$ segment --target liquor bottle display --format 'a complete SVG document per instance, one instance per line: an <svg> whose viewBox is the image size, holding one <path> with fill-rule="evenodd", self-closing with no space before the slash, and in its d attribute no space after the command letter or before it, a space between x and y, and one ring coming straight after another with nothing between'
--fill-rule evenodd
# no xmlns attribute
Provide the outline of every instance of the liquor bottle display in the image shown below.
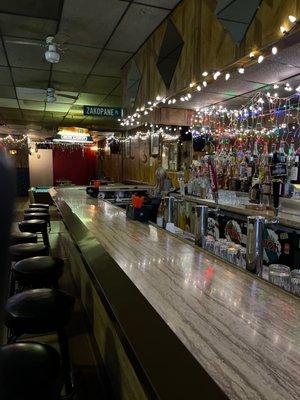
<svg viewBox="0 0 300 400"><path fill-rule="evenodd" d="M197 160L193 160L190 169L189 180L187 184L187 193L203 198L209 198L214 196L214 190L210 186L211 162L215 166L218 186L219 190L227 190L231 191L249 193L249 199L250 203L270 205L272 193L272 181L279 178L281 182L280 189L280 197L291 197L293 193L293 185L300 182L300 149L295 152L295 142L285 143L282 139L276 147L276 143L270 144L266 141L262 143L254 141L252 145L247 148L240 147L236 148L223 146L210 154L203 153Z"/></svg>

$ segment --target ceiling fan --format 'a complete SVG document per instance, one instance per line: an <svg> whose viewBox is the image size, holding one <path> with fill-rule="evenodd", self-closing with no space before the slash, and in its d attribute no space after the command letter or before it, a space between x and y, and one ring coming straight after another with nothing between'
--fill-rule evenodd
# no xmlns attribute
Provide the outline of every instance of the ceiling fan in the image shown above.
<svg viewBox="0 0 300 400"><path fill-rule="evenodd" d="M44 52L44 57L47 62L54 64L59 62L60 60L60 53L58 52L61 52L65 50L62 46L63 45L55 42L55 37L53 36L49 36L45 39L45 43L40 43L36 41L29 41L13 39L6 39L7 44L8 43L12 43L22 45L29 45L43 47L48 49Z"/></svg>
<svg viewBox="0 0 300 400"><path fill-rule="evenodd" d="M49 87L45 90L46 89L33 89L31 88L29 89L31 94L45 94L45 97L44 102L47 103L52 103L56 102L59 97L70 99L75 101L78 99L78 95L71 95L66 93L62 93L58 91L57 91L53 88ZM28 100L24 99L23 102L26 105L31 106L35 106L40 100Z"/></svg>

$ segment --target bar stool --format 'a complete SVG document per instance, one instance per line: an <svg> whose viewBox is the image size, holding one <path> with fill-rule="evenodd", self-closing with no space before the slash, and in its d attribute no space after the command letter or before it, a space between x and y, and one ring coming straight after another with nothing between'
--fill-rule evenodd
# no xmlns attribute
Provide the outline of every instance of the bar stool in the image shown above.
<svg viewBox="0 0 300 400"><path fill-rule="evenodd" d="M29 208L24 210L24 214L37 213L45 213L49 214L49 210L42 208Z"/></svg>
<svg viewBox="0 0 300 400"><path fill-rule="evenodd" d="M25 243L37 243L37 236L35 233L25 232L12 232L10 236L10 245Z"/></svg>
<svg viewBox="0 0 300 400"><path fill-rule="evenodd" d="M65 328L69 321L74 305L74 298L68 294L59 290L42 288L44 289L33 289L22 292L13 296L8 299L5 307L6 317L6 325L9 330L8 344L13 343L24 334L48 334L51 332L57 332L59 344L62 360L62 367L66 391L68 395L72 393L73 389L71 374L71 368L68 345L68 341Z"/></svg>
<svg viewBox="0 0 300 400"><path fill-rule="evenodd" d="M0 347L0 396L1 400L10 400L14 399L31 400L59 400L62 383L62 375L61 360L57 351L52 347L48 345L30 342L20 342Z"/></svg>
<svg viewBox="0 0 300 400"><path fill-rule="evenodd" d="M58 289L58 281L61 276L63 272L64 261L59 258L55 258L48 256L34 256L36 257L27 258L20 261L13 265L12 270L12 279L22 288L35 288L52 287Z"/></svg>
<svg viewBox="0 0 300 400"><path fill-rule="evenodd" d="M20 222L19 223L19 228L21 232L41 233L43 237L43 241L45 245L45 246L50 247L49 238L47 228L47 221L43 220L35 219L31 220L28 220Z"/></svg>
<svg viewBox="0 0 300 400"><path fill-rule="evenodd" d="M49 204L37 203L31 203L30 205L29 203L29 208L42 208L48 210L49 210Z"/></svg>
<svg viewBox="0 0 300 400"><path fill-rule="evenodd" d="M44 256L49 254L49 248L43 244L41 243L20 243L22 244L17 244L9 246L9 253L12 262L17 262L24 259L37 256Z"/></svg>
<svg viewBox="0 0 300 400"><path fill-rule="evenodd" d="M43 213L30 213L24 214L24 219L25 221L29 220L38 219L47 221L47 223L50 227L50 217L49 213L45 213L47 212Z"/></svg>

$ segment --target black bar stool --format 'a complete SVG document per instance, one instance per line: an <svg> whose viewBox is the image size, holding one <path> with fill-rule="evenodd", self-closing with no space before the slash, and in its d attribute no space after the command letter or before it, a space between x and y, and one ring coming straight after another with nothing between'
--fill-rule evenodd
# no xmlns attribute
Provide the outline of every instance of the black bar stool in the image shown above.
<svg viewBox="0 0 300 400"><path fill-rule="evenodd" d="M20 222L19 223L19 228L21 232L41 233L43 237L43 241L45 245L45 246L50 247L49 238L47 228L47 221L43 220L35 219L31 220L28 220Z"/></svg>
<svg viewBox="0 0 300 400"><path fill-rule="evenodd" d="M29 342L20 342L0 347L0 396L1 400L11 400L15 399L30 400L59 400L62 383L62 375L61 360L57 351L49 345Z"/></svg>
<svg viewBox="0 0 300 400"><path fill-rule="evenodd" d="M24 214L37 213L35 212L40 213L48 213L50 212L46 209L42 208L29 208L24 210Z"/></svg>
<svg viewBox="0 0 300 400"><path fill-rule="evenodd" d="M44 289L33 289L22 292L13 296L8 299L5 307L6 315L6 325L9 330L9 334L8 343L13 343L24 334L48 334L51 332L57 332L62 359L62 366L67 396L71 394L73 390L71 374L71 365L69 355L68 341L65 328L69 321L74 305L74 298L68 294L59 290L42 288Z"/></svg>
<svg viewBox="0 0 300 400"><path fill-rule="evenodd" d="M45 220L50 228L50 214L46 212L43 213L30 213L24 214L24 219L25 221L30 220L36 219Z"/></svg>
<svg viewBox="0 0 300 400"><path fill-rule="evenodd" d="M29 208L42 208L48 210L49 210L49 204L37 203L31 203L33 204L29 204Z"/></svg>
<svg viewBox="0 0 300 400"><path fill-rule="evenodd" d="M12 262L18 262L25 259L34 257L39 256L47 256L49 253L49 248L44 245L45 244L39 243L23 243L21 244L16 244L9 247L9 255ZM11 270L10 279L9 295L12 296L15 292L15 282L14 275Z"/></svg>
<svg viewBox="0 0 300 400"><path fill-rule="evenodd" d="M35 288L52 287L58 289L58 281L61 276L63 272L64 261L59 258L55 258L48 256L35 256L37 257L27 258L16 263L12 268L12 279L18 283L19 287L24 288Z"/></svg>
<svg viewBox="0 0 300 400"><path fill-rule="evenodd" d="M37 243L37 236L35 233L25 232L12 232L10 236L10 245L25 243Z"/></svg>
<svg viewBox="0 0 300 400"><path fill-rule="evenodd" d="M12 262L17 262L24 259L37 256L44 256L49 254L49 248L43 244L41 243L20 243L22 244L17 244L9 246L9 254Z"/></svg>

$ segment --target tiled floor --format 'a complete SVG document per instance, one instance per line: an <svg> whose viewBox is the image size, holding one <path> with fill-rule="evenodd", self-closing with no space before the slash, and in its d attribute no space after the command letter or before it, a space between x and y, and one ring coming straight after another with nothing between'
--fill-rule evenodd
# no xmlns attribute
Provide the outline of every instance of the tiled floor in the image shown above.
<svg viewBox="0 0 300 400"><path fill-rule="evenodd" d="M98 361L97 363L93 350L82 305L80 301L76 299L75 307L68 330L71 360L74 368L74 374L76 391L75 400L113 400L103 365ZM61 235L67 235L68 231L60 219L55 207L51 207L51 230L49 234L52 255L63 258L65 262L65 266L64 273L60 281L60 288L75 296L76 298L76 288L69 271L68 264L69 260L65 256L60 239ZM15 208L15 221L13 225L13 229L18 229L17 222L22 219L24 207L25 209L28 203L27 199L18 199ZM35 337L34 340L51 344L57 348L57 340L55 335L42 336ZM34 339L31 336L30 340Z"/></svg>

